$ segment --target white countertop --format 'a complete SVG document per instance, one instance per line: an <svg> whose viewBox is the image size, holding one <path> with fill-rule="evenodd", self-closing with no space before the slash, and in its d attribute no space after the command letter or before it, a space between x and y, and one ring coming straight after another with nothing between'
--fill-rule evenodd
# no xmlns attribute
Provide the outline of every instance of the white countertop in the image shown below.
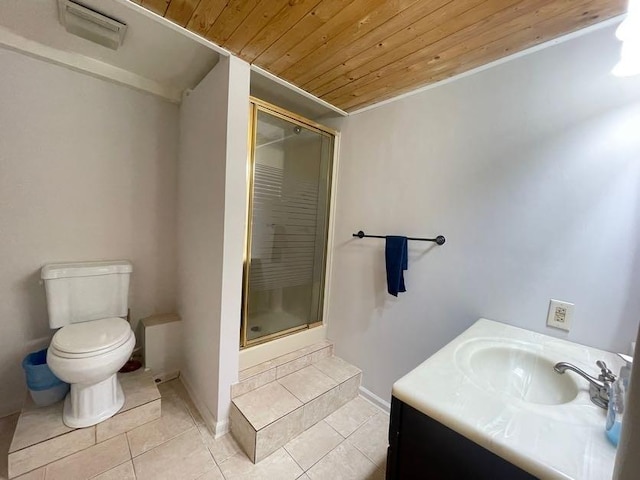
<svg viewBox="0 0 640 480"><path fill-rule="evenodd" d="M602 359L617 376L623 362L614 354L481 318L472 326L415 369L394 384L393 396L533 475L542 479L604 480L612 478L616 449L605 437L606 411L591 403L587 381L572 372L566 372L563 376L569 376L579 390L577 397L567 403L551 405L525 401L516 394L506 394L492 388L469 369L469 347L483 342L510 345L518 345L554 363L566 361L597 377L599 371L594 362Z"/></svg>

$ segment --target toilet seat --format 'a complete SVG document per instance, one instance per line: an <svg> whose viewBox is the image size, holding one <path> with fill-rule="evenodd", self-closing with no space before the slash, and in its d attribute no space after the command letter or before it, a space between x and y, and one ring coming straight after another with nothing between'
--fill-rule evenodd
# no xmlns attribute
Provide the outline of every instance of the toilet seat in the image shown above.
<svg viewBox="0 0 640 480"><path fill-rule="evenodd" d="M111 317L98 320L84 322L67 325L58 330L52 339L51 347L57 356L64 358L86 358L101 355L116 349L127 342L133 333L128 322L120 317Z"/></svg>

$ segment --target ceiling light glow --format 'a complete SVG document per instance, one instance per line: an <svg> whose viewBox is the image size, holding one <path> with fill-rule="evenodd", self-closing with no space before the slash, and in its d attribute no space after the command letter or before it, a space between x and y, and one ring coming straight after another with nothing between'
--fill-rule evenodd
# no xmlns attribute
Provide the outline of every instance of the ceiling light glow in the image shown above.
<svg viewBox="0 0 640 480"><path fill-rule="evenodd" d="M621 52L620 62L611 70L613 75L621 77L640 75L640 0L629 0L628 12L626 18L620 25L616 31L616 37L623 42Z"/></svg>

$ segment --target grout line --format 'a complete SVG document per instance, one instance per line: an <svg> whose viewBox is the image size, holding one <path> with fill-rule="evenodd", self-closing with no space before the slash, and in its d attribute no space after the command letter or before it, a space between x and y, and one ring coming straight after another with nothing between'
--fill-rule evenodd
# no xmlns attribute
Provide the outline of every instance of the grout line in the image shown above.
<svg viewBox="0 0 640 480"><path fill-rule="evenodd" d="M289 455L296 465L301 469L303 473L302 472L303 476L306 472L306 470L300 465L292 454L287 450L286 445L286 444L281 447L284 451L285 451L287 455Z"/></svg>
<svg viewBox="0 0 640 480"><path fill-rule="evenodd" d="M76 454L84 451L97 445L97 443L93 444L81 449L65 455L45 464L42 464L35 467L27 472L24 472L20 475L23 475L39 468L45 468L49 465L53 463ZM35 446L49 441L55 438L61 437L62 435L59 436L30 446L35 448ZM73 433L73 432L87 428L93 428L91 427L85 427L81 429L75 429L68 433ZM94 430L95 433L95 427ZM27 448L29 447L24 447ZM14 453L16 452L11 452ZM8 464L7 467L8 469Z"/></svg>
<svg viewBox="0 0 640 480"><path fill-rule="evenodd" d="M286 385L282 384L278 379L277 382L297 399L301 402L303 407L314 400L330 392L336 388L337 388L341 385L330 377L322 372L320 372L330 380L336 384L333 385L327 390L315 396L307 401L303 400L290 389ZM281 378L286 378L285 376Z"/></svg>
<svg viewBox="0 0 640 480"><path fill-rule="evenodd" d="M124 433L127 443L127 444L129 451L130 456L130 460L133 460L133 456L130 443L129 441L128 432L126 432Z"/></svg>
<svg viewBox="0 0 640 480"><path fill-rule="evenodd" d="M276 382L295 398L302 403L302 406L304 406L305 402L301 399L293 392L278 380L276 380ZM284 416L288 415L286 414L282 415ZM299 408L298 406L296 409ZM281 377L284 378L286 377Z"/></svg>
<svg viewBox="0 0 640 480"><path fill-rule="evenodd" d="M347 439L348 440L357 432L372 420L378 415L381 413L377 413L370 417L361 425L348 436ZM371 461L377 466L376 462L372 459L354 443L351 440L349 443L355 448L359 451L367 458Z"/></svg>
<svg viewBox="0 0 640 480"><path fill-rule="evenodd" d="M301 405L294 410L284 415L261 429L256 431L255 440L255 446L257 450L257 441L258 433L265 429L269 426L274 424L282 420L287 416L292 414L301 409L302 424L304 424L304 411L303 409L305 404ZM285 444L297 436L302 434L305 430L301 432L288 440L278 448L283 448ZM275 452L275 451L265 457L266 458Z"/></svg>
<svg viewBox="0 0 640 480"><path fill-rule="evenodd" d="M304 473L308 472L312 468L324 458L332 452L339 446L346 441L346 438L336 430L323 419L300 434L301 435L308 431L308 430L321 423L324 423L331 429L336 433L337 433L341 440L338 444L322 456L316 461L306 470L301 466L299 467L303 468ZM290 454L294 460L295 462L295 458ZM296 438L298 437L293 437Z"/></svg>
<svg viewBox="0 0 640 480"><path fill-rule="evenodd" d="M264 426L258 430L256 430L256 438L258 432L263 430L268 427L283 419L285 417L291 414L292 414L300 409L303 409L305 404L299 406L295 409L283 415L277 419ZM249 422L254 429L255 427L250 423L252 422Z"/></svg>
<svg viewBox="0 0 640 480"><path fill-rule="evenodd" d="M175 439L189 432L194 429L199 432L197 427L194 423L194 425L181 432L177 434L171 434L172 436L168 438L164 439L159 443L148 449L143 451L134 457L131 458L137 458ZM145 424L141 426L142 427L149 424ZM157 421L162 419L157 419ZM151 423L153 422L148 422Z"/></svg>
<svg viewBox="0 0 640 480"><path fill-rule="evenodd" d="M312 469L312 468L326 457L337 449L340 445L344 444L347 440L343 437L343 440L339 443L335 447L325 454L319 459L309 467L309 469L305 471L305 473Z"/></svg>
<svg viewBox="0 0 640 480"><path fill-rule="evenodd" d="M359 452L366 458L374 465L376 470L382 469L381 468L381 466L380 466L356 445L352 442L348 442L349 444ZM344 441L348 441L348 438L347 440Z"/></svg>
<svg viewBox="0 0 640 480"><path fill-rule="evenodd" d="M350 438L353 434L354 433L362 427L369 419L368 417L366 420L359 424L358 425L354 430L345 437L345 436L341 434L345 439L346 439ZM339 431L338 433L340 433Z"/></svg>
<svg viewBox="0 0 640 480"><path fill-rule="evenodd" d="M274 422L272 422L266 425L260 429L256 429L252 423L246 416L238 406L234 404L234 405L239 412L242 416L248 423L253 429L256 433L272 423Z"/></svg>
<svg viewBox="0 0 640 480"><path fill-rule="evenodd" d="M326 423L329 427L344 439L348 438L346 437L345 437L332 426L324 419L320 422L322 422Z"/></svg>
<svg viewBox="0 0 640 480"><path fill-rule="evenodd" d="M253 446L252 450L253 454L251 459L250 457L250 461L255 465L257 462L256 463L257 451L257 442L258 432L256 429L255 434L252 439L253 441Z"/></svg>
<svg viewBox="0 0 640 480"><path fill-rule="evenodd" d="M204 440L200 434L199 433L199 437L202 444L205 449L211 458L213 462L214 468L211 469L206 472L204 473L206 473L214 469L219 467L218 463L216 462L215 458L210 450L210 448L205 444Z"/></svg>
<svg viewBox="0 0 640 480"><path fill-rule="evenodd" d="M104 474L104 473L108 473L108 472L125 464L132 461L130 458L129 460L127 460L104 471L92 476L89 480L95 479L97 477Z"/></svg>
<svg viewBox="0 0 640 480"><path fill-rule="evenodd" d="M137 479L138 474L137 473L135 465L135 463L132 457L131 462L133 469L134 474L134 478Z"/></svg>
<svg viewBox="0 0 640 480"><path fill-rule="evenodd" d="M16 450L8 452L8 454L13 454L34 446L39 445L72 433L76 431L81 430L85 428L92 428L90 427L85 427L81 428L74 428L66 432L52 436L52 437L30 444ZM98 443L95 440L97 440L96 434L94 434L94 441L94 445ZM14 433L15 436L15 430ZM69 428L71 427L66 427ZM95 428L94 431L95 432Z"/></svg>
<svg viewBox="0 0 640 480"><path fill-rule="evenodd" d="M353 443L346 439L345 442L346 442L352 447L358 451L361 454L368 460L372 463L375 468L375 470L380 470L381 467L372 459L364 452L360 449Z"/></svg>

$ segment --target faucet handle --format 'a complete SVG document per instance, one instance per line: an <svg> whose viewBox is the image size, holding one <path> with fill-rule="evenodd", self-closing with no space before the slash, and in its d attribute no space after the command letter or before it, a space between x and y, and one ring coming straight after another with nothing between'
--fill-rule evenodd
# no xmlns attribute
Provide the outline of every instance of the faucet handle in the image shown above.
<svg viewBox="0 0 640 480"><path fill-rule="evenodd" d="M596 363L596 364L601 370L600 374L599 379L603 381L607 381L612 382L616 380L616 375L609 369L604 361L600 360L599 359Z"/></svg>

